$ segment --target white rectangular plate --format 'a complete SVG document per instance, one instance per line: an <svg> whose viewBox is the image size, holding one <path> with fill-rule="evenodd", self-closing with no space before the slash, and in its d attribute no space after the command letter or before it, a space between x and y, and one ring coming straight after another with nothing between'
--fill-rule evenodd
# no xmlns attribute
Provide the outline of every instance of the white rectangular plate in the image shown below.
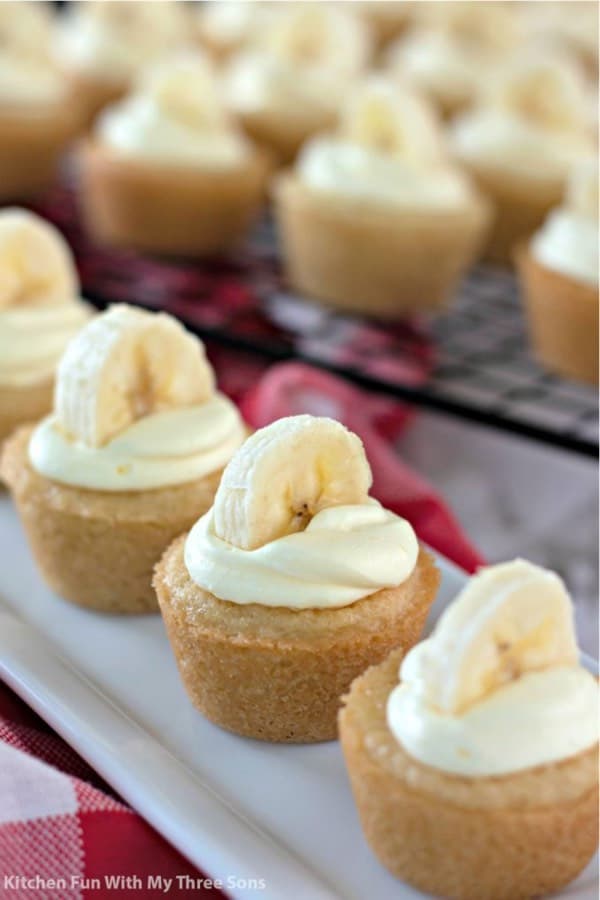
<svg viewBox="0 0 600 900"><path fill-rule="evenodd" d="M206 874L229 883L228 893L232 898L276 900L294 896L295 900L362 900L369 896L384 900L408 900L423 896L392 878L376 861L363 839L338 743L302 746L264 744L230 735L205 720L187 701L159 615L127 618L104 616L78 609L52 595L40 581L10 500L0 496L0 676L67 740L143 816ZM442 587L430 617L432 622L465 581L461 571L441 558ZM562 896L586 900L597 897L597 859ZM265 887L248 887L252 879L265 881Z"/></svg>

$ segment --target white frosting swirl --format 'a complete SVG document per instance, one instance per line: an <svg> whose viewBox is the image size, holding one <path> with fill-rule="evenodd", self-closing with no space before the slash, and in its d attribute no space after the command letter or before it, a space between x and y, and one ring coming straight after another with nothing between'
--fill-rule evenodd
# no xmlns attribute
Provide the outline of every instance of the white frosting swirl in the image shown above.
<svg viewBox="0 0 600 900"><path fill-rule="evenodd" d="M185 545L185 564L192 580L218 598L241 604L257 603L262 605L295 609L337 608L346 606L383 588L397 586L407 579L415 567L419 551L417 539L409 522L382 508L375 500L363 505L330 507L316 513L304 531L284 536L253 550L244 550L217 538L212 510L200 519L189 533Z"/></svg>
<svg viewBox="0 0 600 900"><path fill-rule="evenodd" d="M593 151L593 142L584 131L560 131L546 128L509 111L491 108L475 110L458 119L451 129L450 140L455 153L464 160L491 166L500 171L518 171L533 180L544 179L564 180L575 162Z"/></svg>
<svg viewBox="0 0 600 900"><path fill-rule="evenodd" d="M469 776L499 775L558 761L588 749L598 740L598 683L591 673L579 667L565 666L530 672L498 689L489 697L469 708L461 716L451 716L425 704L415 686L415 673L420 667L420 658L427 654L429 641L423 641L408 654L401 668L401 683L390 694L387 710L389 728L409 754L425 764L444 771Z"/></svg>
<svg viewBox="0 0 600 900"><path fill-rule="evenodd" d="M250 146L246 138L230 124L222 107L213 76L207 64L201 59L184 56L157 66L140 84L138 92L106 110L98 119L96 129L101 141L121 153L156 161L171 161L200 166L207 165L221 167L235 166L247 158Z"/></svg>
<svg viewBox="0 0 600 900"><path fill-rule="evenodd" d="M117 2L90 2L75 4L75 8L60 22L56 32L53 50L59 64L84 73L101 81L118 84L126 83L146 66L161 56L185 42L185 18L179 4L170 2L127 2L120 0Z"/></svg>
<svg viewBox="0 0 600 900"><path fill-rule="evenodd" d="M400 156L335 138L321 137L308 142L302 151L297 164L297 171L302 182L311 189L356 200L372 201L382 205L395 207L400 206L419 208L451 208L462 205L469 196L470 190L467 180L457 171L442 165L430 165L426 167L411 163Z"/></svg>
<svg viewBox="0 0 600 900"><path fill-rule="evenodd" d="M599 285L599 247L600 233L597 221L585 218L567 209L558 209L551 213L540 230L533 238L531 248L534 258L542 265L549 269L594 287Z"/></svg>
<svg viewBox="0 0 600 900"><path fill-rule="evenodd" d="M475 48L467 49L442 32L422 30L417 30L410 34L391 50L390 59L392 68L410 79L424 91L443 98L450 102L460 102L476 94L476 86L482 70L490 66L489 53L487 59L484 52Z"/></svg>
<svg viewBox="0 0 600 900"><path fill-rule="evenodd" d="M232 62L225 78L225 97L231 110L239 114L272 114L286 121L290 120L294 122L320 115L333 115L346 95L349 85L348 74L323 66L301 67L277 56L249 51L239 54Z"/></svg>
<svg viewBox="0 0 600 900"><path fill-rule="evenodd" d="M531 251L535 259L547 268L594 287L599 284L599 244L600 240L598 194L598 159L594 157L576 166L570 176L566 198L563 207L553 211L531 241Z"/></svg>
<svg viewBox="0 0 600 900"><path fill-rule="evenodd" d="M218 392L202 405L159 412L139 419L103 446L91 447L68 437L60 427L54 414L39 423L30 440L29 455L32 466L45 477L65 484L102 491L136 491L177 485L201 478L216 471L225 465L246 437L245 427L234 404Z"/></svg>
<svg viewBox="0 0 600 900"><path fill-rule="evenodd" d="M69 341L89 319L92 313L91 308L83 302L74 301L66 303L32 306L28 305L9 307L0 311L0 385L16 387L28 386L52 378L59 359Z"/></svg>

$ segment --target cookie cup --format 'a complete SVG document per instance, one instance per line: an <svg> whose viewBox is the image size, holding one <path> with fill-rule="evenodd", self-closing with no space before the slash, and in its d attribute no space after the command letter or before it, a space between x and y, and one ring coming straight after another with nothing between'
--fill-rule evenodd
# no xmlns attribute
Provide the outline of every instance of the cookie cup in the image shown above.
<svg viewBox="0 0 600 900"><path fill-rule="evenodd" d="M519 247L516 256L519 276L523 288L522 293L532 347L535 355L543 365L561 375L596 385L599 380L599 303L598 288L546 268L537 261L527 247Z"/></svg>
<svg viewBox="0 0 600 900"><path fill-rule="evenodd" d="M340 739L365 838L380 861L392 874L428 894L464 900L522 900L558 890L576 877L594 855L598 839L598 747L564 761L500 776L471 778L443 772L418 762L404 751L386 725L386 703L396 683L403 651L394 651L385 662L368 670L354 682L339 717Z"/></svg>
<svg viewBox="0 0 600 900"><path fill-rule="evenodd" d="M267 741L300 743L330 740L337 736L336 718L341 697L353 679L369 665L384 658L396 646L410 647L418 640L439 583L439 573L430 555L421 548L416 568L406 582L397 588L383 589L348 606L337 609L311 609L299 610L255 604L243 605L219 599L192 582L184 562L185 534L172 543L155 570L154 583L163 617L185 688L194 706L216 725L241 735Z"/></svg>
<svg viewBox="0 0 600 900"><path fill-rule="evenodd" d="M70 97L62 103L51 105L36 110L0 108L0 201L27 199L46 189L55 181L61 156L69 142L76 134L81 124L80 110L75 99Z"/></svg>
<svg viewBox="0 0 600 900"><path fill-rule="evenodd" d="M551 210L560 204L564 193L565 185L564 180L556 179L532 178L517 171L510 173L470 162L462 161L463 166L481 192L490 201L493 211L492 226L483 251L484 260L507 267L514 267L514 252L518 244L529 239L540 227Z"/></svg>
<svg viewBox="0 0 600 900"><path fill-rule="evenodd" d="M0 444L20 425L40 419L51 411L53 400L54 378L47 378L42 381L18 386L0 385Z"/></svg>
<svg viewBox="0 0 600 900"><path fill-rule="evenodd" d="M466 201L463 208L452 210L401 209L347 200L311 190L292 174L283 172L276 180L274 189L276 213L279 224L288 279L295 289L341 310L392 318L415 312L439 309L448 303L461 277L478 254L486 234L489 218L488 204L475 194Z"/></svg>
<svg viewBox="0 0 600 900"><path fill-rule="evenodd" d="M5 443L0 463L0 474L11 491L36 562L48 586L61 597L81 606L107 613L137 613L156 612L158 608L151 581L153 566L174 537L190 527L212 504L221 474L221 470L198 480L175 486L143 491L112 492L83 489L49 480L34 470L29 461L28 448L33 426L19 428Z"/></svg>
<svg viewBox="0 0 600 900"><path fill-rule="evenodd" d="M253 149L239 166L208 169L187 165L160 163L125 156L94 140L86 140L78 150L82 210L88 231L99 242L154 253L184 257L209 256L229 249L243 238L261 209L269 163L267 155Z"/></svg>

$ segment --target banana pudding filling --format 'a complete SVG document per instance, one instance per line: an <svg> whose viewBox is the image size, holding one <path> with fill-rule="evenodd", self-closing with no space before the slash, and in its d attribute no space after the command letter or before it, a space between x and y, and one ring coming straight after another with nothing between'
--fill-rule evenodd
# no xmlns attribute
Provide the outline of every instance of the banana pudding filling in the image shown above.
<svg viewBox="0 0 600 900"><path fill-rule="evenodd" d="M598 836L598 681L579 661L571 600L560 577L522 559L481 569L442 615L431 636L406 653L398 652L354 681L340 716L340 735L351 783L366 839L382 863L399 878L429 894L466 900L526 898L557 891L578 875L596 851Z"/></svg>
<svg viewBox="0 0 600 900"><path fill-rule="evenodd" d="M168 549L156 570L154 582L169 637L191 702L212 721L236 733L264 740L302 742L335 738L339 699L355 676L398 646L408 648L418 639L437 588L439 575L430 555L420 547L411 525L369 497L372 475L360 438L332 419L302 415L282 419L254 433L233 456L224 471L212 508Z"/></svg>
<svg viewBox="0 0 600 900"><path fill-rule="evenodd" d="M172 317L119 304L96 318L69 344L58 365L53 412L33 428L22 429L7 443L1 470L12 491L42 573L50 586L66 600L107 612L141 612L157 610L151 583L153 566L169 543L211 506L223 467L246 437L246 429L234 404L216 390L214 373L206 358L202 343Z"/></svg>
<svg viewBox="0 0 600 900"><path fill-rule="evenodd" d="M80 287L74 261L68 246L58 231L38 216L19 208L6 208L0 212L0 443L20 424L38 419L51 409L55 370L61 354L69 341L92 315L92 309L79 298Z"/></svg>

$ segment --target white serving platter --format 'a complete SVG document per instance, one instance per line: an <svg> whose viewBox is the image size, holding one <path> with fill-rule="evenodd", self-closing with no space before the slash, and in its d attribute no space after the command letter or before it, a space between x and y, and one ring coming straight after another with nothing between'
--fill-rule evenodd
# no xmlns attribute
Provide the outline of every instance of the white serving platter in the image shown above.
<svg viewBox="0 0 600 900"><path fill-rule="evenodd" d="M234 900L267 900L366 900L415 900L423 895L393 879L376 861L362 837L338 742L307 746L272 745L231 736L205 720L187 701L159 615L127 618L102 616L74 607L51 594L40 581L9 497L0 496L0 676L88 761L136 810L208 876L221 879ZM442 587L430 618L430 625L464 582L464 573L441 557ZM599 892L597 858L562 896L577 900L596 900Z"/></svg>

